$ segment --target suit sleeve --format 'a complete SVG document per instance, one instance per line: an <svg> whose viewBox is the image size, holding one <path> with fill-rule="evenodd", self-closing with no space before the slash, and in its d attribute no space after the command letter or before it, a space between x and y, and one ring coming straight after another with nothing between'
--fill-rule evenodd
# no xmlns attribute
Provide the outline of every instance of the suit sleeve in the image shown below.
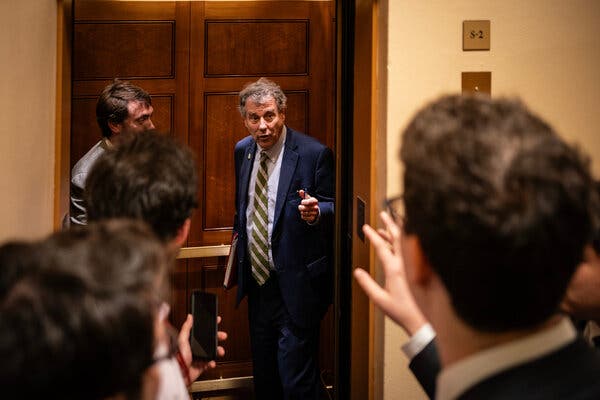
<svg viewBox="0 0 600 400"><path fill-rule="evenodd" d="M333 153L329 148L325 147L320 153L317 162L315 173L315 178L316 186L314 196L318 198L319 202L320 215L319 224L323 224L326 226L333 226L334 220L335 177L335 173Z"/></svg>
<svg viewBox="0 0 600 400"><path fill-rule="evenodd" d="M424 390L432 400L435 396L437 376L441 369L437 347L435 339L434 339L420 352L414 357L409 364L409 367Z"/></svg>
<svg viewBox="0 0 600 400"><path fill-rule="evenodd" d="M79 225L87 225L87 218L85 205L84 198L84 189L82 185L76 184L73 179L70 185L70 222L72 226Z"/></svg>

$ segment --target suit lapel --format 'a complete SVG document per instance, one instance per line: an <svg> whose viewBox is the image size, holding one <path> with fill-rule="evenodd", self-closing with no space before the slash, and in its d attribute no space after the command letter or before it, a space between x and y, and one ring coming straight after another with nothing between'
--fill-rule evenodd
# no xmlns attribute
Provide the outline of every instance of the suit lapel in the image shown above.
<svg viewBox="0 0 600 400"><path fill-rule="evenodd" d="M275 231L279 219L284 205L286 201L287 196L296 168L298 160L298 154L296 151L297 146L294 139L294 135L291 129L287 128L286 139L280 173L279 183L277 193L273 226L273 231Z"/></svg>
<svg viewBox="0 0 600 400"><path fill-rule="evenodd" d="M250 179L250 176L256 151L256 144L253 140L249 145L245 150L245 152L240 171L240 200L241 204L240 211L241 215L240 215L242 223L241 226L246 226L246 213L248 194L248 187Z"/></svg>

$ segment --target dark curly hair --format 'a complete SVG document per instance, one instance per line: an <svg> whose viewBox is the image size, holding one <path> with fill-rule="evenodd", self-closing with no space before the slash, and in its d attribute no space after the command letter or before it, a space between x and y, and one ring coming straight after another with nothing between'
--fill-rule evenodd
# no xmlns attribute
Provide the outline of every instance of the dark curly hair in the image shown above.
<svg viewBox="0 0 600 400"><path fill-rule="evenodd" d="M169 261L164 246L142 221L118 221L114 220L55 233L42 242L29 245L31 250L38 253L37 268L24 271L12 282L0 304L0 355L3 361L0 365L0 384L9 398L13 395L23 399L33 399L44 397L67 399L101 399L121 393L129 399L139 398L144 373L153 362L155 342L154 325L158 292L164 291Z"/></svg>
<svg viewBox="0 0 600 400"><path fill-rule="evenodd" d="M86 181L84 197L89 222L111 218L134 218L141 219L148 223L163 241L167 241L175 237L179 229L197 206L198 184L197 172L194 158L189 148L177 142L173 138L155 131L148 131L134 136L132 140L102 155L94 165Z"/></svg>

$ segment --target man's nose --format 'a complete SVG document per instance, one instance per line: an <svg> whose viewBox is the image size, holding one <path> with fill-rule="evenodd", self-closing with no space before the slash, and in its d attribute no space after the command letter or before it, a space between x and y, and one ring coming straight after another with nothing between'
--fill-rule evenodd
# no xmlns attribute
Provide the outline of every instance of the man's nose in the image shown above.
<svg viewBox="0 0 600 400"><path fill-rule="evenodd" d="M153 123L151 119L148 120L149 124L149 129L155 129L155 125Z"/></svg>
<svg viewBox="0 0 600 400"><path fill-rule="evenodd" d="M262 116L260 119L259 128L260 130L264 130L267 129L267 124L264 118Z"/></svg>

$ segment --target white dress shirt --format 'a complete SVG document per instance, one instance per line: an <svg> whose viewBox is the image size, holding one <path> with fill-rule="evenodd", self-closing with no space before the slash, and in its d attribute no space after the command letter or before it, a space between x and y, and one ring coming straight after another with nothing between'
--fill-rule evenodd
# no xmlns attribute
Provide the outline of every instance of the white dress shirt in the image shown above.
<svg viewBox="0 0 600 400"><path fill-rule="evenodd" d="M436 336L435 332L430 324L427 323L417 330L403 346L402 344L402 350L408 359L411 360L425 348Z"/></svg>
<svg viewBox="0 0 600 400"><path fill-rule="evenodd" d="M159 380L158 390L156 396L156 400L189 400L190 396L186 386L182 372L176 357L162 358L169 353L169 346L162 339L158 344L154 355L156 359L160 359L157 364L158 368ZM162 303L159 309L158 318L162 323L167 320L170 311L170 307L167 303Z"/></svg>

